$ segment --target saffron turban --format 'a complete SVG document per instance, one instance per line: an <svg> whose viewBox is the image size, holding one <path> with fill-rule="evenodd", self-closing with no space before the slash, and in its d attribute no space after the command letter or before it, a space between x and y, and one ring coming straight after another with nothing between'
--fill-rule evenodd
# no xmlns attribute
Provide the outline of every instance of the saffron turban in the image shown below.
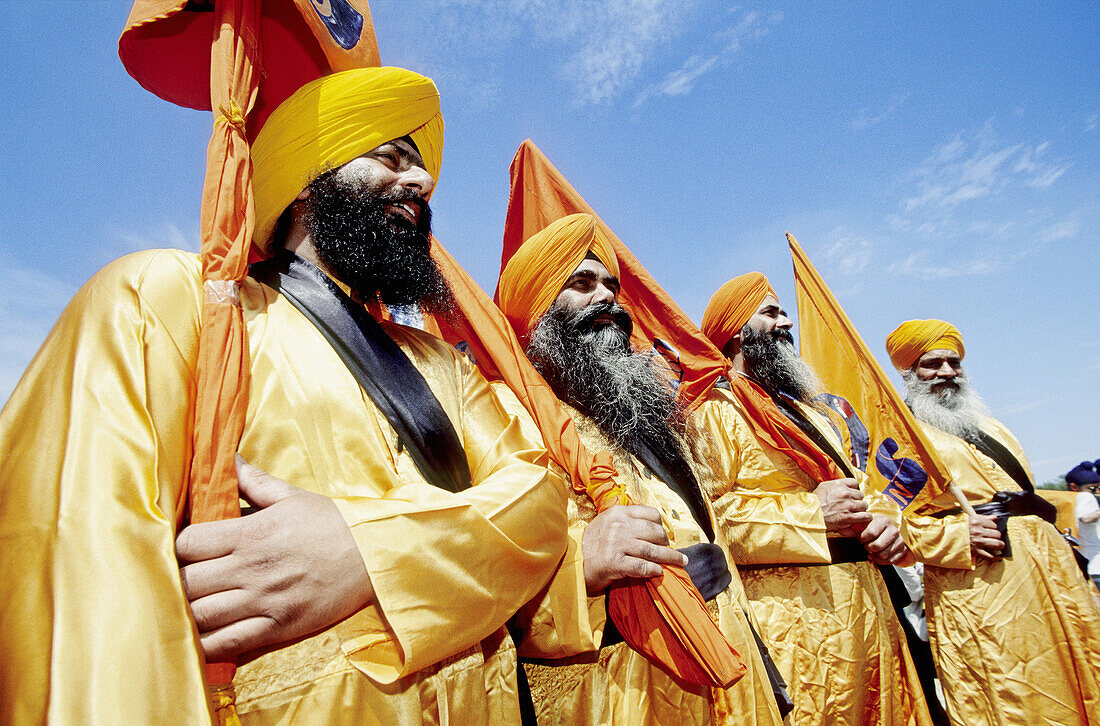
<svg viewBox="0 0 1100 726"><path fill-rule="evenodd" d="M701 327L704 334L719 350L723 350L728 343L744 326L755 313L768 295L773 295L778 301L778 296L768 280L761 272L751 272L736 277L722 285L711 298L704 313Z"/></svg>
<svg viewBox="0 0 1100 726"><path fill-rule="evenodd" d="M498 286L498 304L522 343L526 344L529 333L536 323L555 301L565 283L590 252L606 267L612 276L619 277L618 261L612 244L592 215L582 213L567 216L557 220L533 235L516 251L502 272Z"/></svg>
<svg viewBox="0 0 1100 726"><path fill-rule="evenodd" d="M253 183L256 213L254 240L260 249L266 249L278 218L308 184L323 173L340 166L386 142L408 135L416 145L432 178L438 180L443 146L443 123L438 92L432 80L411 71L390 67L371 67L344 71L319 78L305 85L281 104L269 117L252 145Z"/></svg>
<svg viewBox="0 0 1100 726"><path fill-rule="evenodd" d="M888 335L886 341L886 349L893 365L900 371L908 371L914 366L921 356L930 351L943 349L953 351L961 357L965 357L965 350L960 333L956 327L944 321L933 319L926 320L912 320L904 322Z"/></svg>

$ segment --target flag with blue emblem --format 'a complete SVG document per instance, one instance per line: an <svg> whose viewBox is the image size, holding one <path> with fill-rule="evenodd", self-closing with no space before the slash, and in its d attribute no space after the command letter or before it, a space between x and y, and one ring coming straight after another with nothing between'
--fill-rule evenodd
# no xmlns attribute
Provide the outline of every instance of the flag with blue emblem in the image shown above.
<svg viewBox="0 0 1100 726"><path fill-rule="evenodd" d="M947 490L950 485L946 467L921 430L919 425L830 290L793 237L788 234L795 275L801 357L818 373L831 400L825 401L848 422L854 443L857 438L867 442L862 446L869 483L896 503L900 509L911 511Z"/></svg>

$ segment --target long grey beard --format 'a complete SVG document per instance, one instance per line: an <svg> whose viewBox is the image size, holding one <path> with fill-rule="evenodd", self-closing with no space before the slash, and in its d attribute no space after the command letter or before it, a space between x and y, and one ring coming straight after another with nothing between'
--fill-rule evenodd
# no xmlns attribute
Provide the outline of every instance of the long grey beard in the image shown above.
<svg viewBox="0 0 1100 726"><path fill-rule="evenodd" d="M948 433L972 442L978 440L982 418L989 416L988 408L966 378L959 376L953 379L958 386L957 390L947 387L937 392L932 392L932 386L940 381L936 379L925 381L920 379L910 370L904 374L905 390L905 400L917 419Z"/></svg>
<svg viewBox="0 0 1100 726"><path fill-rule="evenodd" d="M665 462L683 459L688 441L686 417L669 382L653 367L651 354L632 352L628 333L616 325L592 326L592 321L601 314L611 314L628 329L631 325L629 314L620 306L597 302L575 313L555 305L534 326L526 352L536 368L559 397L589 417L613 444L635 455L644 444Z"/></svg>
<svg viewBox="0 0 1100 726"><path fill-rule="evenodd" d="M784 394L803 403L814 405L814 398L824 388L816 373L796 352L793 345L793 338L788 331L777 331L773 333L757 333L746 325L742 330L742 352L748 376L772 394Z"/></svg>

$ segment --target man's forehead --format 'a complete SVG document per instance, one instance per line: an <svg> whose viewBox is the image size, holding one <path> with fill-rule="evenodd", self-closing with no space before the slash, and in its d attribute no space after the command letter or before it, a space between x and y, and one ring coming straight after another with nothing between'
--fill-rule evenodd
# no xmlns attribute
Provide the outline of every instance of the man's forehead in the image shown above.
<svg viewBox="0 0 1100 726"><path fill-rule="evenodd" d="M579 275L594 275L600 278L607 278L611 276L605 265L599 260L594 257L586 257L571 274L571 277Z"/></svg>
<svg viewBox="0 0 1100 726"><path fill-rule="evenodd" d="M756 313L762 313L768 309L773 307L777 308L781 307L776 296L769 293L763 300L757 309Z"/></svg>

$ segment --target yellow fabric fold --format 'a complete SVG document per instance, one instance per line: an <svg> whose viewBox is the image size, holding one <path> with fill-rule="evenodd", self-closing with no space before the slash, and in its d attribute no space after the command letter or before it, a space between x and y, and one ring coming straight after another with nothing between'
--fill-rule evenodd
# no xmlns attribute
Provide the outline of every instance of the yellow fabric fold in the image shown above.
<svg viewBox="0 0 1100 726"><path fill-rule="evenodd" d="M730 550L739 565L757 565L740 569L744 590L775 662L787 683L796 708L789 717L791 723L856 725L930 724L921 686L881 576L869 561L831 565L821 506L813 492L817 485L786 454L762 444L753 433L737 400L726 390L714 389L696 413L695 424L712 441L716 483L710 492L719 531L729 542ZM820 434L849 456L825 416L805 408L801 409ZM785 562L802 562L806 566L767 566Z"/></svg>
<svg viewBox="0 0 1100 726"><path fill-rule="evenodd" d="M893 365L900 371L906 371L912 368L919 358L928 351L941 349L955 351L961 358L965 356L965 350L960 331L951 324L935 318L925 320L911 320L904 322L888 335L886 341L886 349Z"/></svg>
<svg viewBox="0 0 1100 726"><path fill-rule="evenodd" d="M610 241L592 215L580 213L569 215L557 220L532 236L520 247L502 272L498 283L497 302L523 344L536 321L550 308L566 281L591 251L614 277L618 277L619 271L617 257Z"/></svg>
<svg viewBox="0 0 1100 726"><path fill-rule="evenodd" d="M352 69L319 78L302 87L276 109L267 120L252 146L253 180L256 208L255 245L266 248L279 216L314 178L355 158L388 141L409 135L418 148L431 178L438 180L441 166L444 128L438 92L430 79L405 69L384 67Z"/></svg>
<svg viewBox="0 0 1100 726"><path fill-rule="evenodd" d="M1009 518L1007 530L1013 556L993 561L970 557L968 524L964 514L939 518L930 515L958 505L946 492L905 519L906 537L925 564L925 608L931 645L953 723L1054 723L1074 726L1100 724L1100 616L1093 589L1080 572L1068 546L1052 525L1034 516ZM1020 491L1020 487L1000 467L966 441L925 424L923 430L945 463L952 479L972 504L988 502L997 491ZM986 417L981 428L1007 448L1032 475L1019 441L998 421Z"/></svg>
<svg viewBox="0 0 1100 726"><path fill-rule="evenodd" d="M501 405L478 372L450 346L426 334L386 323L385 328L426 379L463 442L475 486L455 495L426 483L392 429L315 327L276 293L248 279L240 292L250 349L252 387L240 451L246 459L294 485L332 498L350 526L373 579L378 602L342 622L291 644L254 653L240 664L233 683L242 724L323 723L516 722L515 651L502 623L545 585L565 550L565 484L545 467L546 452ZM186 478L201 286L198 258L182 252L153 250L121 259L102 271L75 298L0 416L0 653L0 721L189 724L209 722L197 639L182 591L173 544Z"/></svg>

